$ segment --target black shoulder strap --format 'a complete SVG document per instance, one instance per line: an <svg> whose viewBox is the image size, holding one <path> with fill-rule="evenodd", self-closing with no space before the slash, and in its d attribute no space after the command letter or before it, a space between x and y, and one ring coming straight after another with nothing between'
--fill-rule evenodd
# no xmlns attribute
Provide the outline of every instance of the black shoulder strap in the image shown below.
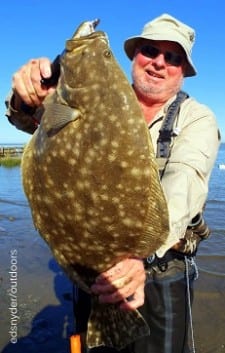
<svg viewBox="0 0 225 353"><path fill-rule="evenodd" d="M187 97L188 99L188 94L182 91L179 91L176 98L171 104L168 109L166 116L159 131L159 136L157 142L157 150L156 157L159 158L168 158L170 153L170 147L171 141L173 134L173 127L174 121L178 113L181 104Z"/></svg>

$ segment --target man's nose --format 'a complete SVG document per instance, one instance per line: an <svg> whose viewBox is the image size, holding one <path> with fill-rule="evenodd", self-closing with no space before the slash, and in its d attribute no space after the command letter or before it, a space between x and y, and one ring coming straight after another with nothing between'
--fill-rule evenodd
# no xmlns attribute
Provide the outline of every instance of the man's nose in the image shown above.
<svg viewBox="0 0 225 353"><path fill-rule="evenodd" d="M165 58L163 53L159 53L156 57L152 59L152 62L158 65L159 66L165 66L166 64Z"/></svg>

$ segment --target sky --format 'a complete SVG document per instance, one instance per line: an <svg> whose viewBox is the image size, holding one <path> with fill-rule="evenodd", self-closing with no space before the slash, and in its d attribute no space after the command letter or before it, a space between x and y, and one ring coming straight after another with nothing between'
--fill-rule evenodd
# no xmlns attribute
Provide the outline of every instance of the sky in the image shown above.
<svg viewBox="0 0 225 353"><path fill-rule="evenodd" d="M221 133L223 142L225 142L225 35L224 0L157 0L153 1L117 0L65 0L61 1L45 0L1 0L0 15L0 38L2 45L0 57L0 145L8 143L27 143L32 136L18 130L10 124L5 116L5 99L11 89L12 75L23 65L33 58L45 56L53 60L57 54L62 52L66 40L70 38L80 23L87 20L100 19L98 29L107 33L109 38L111 48L114 54L130 81L131 63L124 53L123 46L124 41L129 37L140 34L145 23L162 14L167 13L184 22L196 30L196 41L193 49L192 58L198 72L197 76L185 79L183 89L200 102L209 106L216 116Z"/></svg>

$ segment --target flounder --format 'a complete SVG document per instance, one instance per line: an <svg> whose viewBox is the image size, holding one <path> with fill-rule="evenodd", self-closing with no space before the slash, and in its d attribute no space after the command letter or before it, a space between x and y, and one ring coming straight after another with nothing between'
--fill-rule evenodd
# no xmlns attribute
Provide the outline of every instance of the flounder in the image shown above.
<svg viewBox="0 0 225 353"><path fill-rule="evenodd" d="M47 97L39 111L42 116L41 123L25 149L22 160L22 176L24 188L30 205L35 226L50 247L54 256L70 278L89 294L91 285L98 274L108 269L122 259L133 257L143 258L155 252L165 241L168 235L168 214L166 201L162 190L149 131L133 89L111 51L107 36L104 32L94 30L96 21L82 23L71 39L66 41L65 49L60 58L60 76L55 92ZM93 295L92 311L88 322L87 345L91 347L102 345L111 346L120 349L139 337L149 333L149 329L138 310L122 312L116 304L100 304Z"/></svg>

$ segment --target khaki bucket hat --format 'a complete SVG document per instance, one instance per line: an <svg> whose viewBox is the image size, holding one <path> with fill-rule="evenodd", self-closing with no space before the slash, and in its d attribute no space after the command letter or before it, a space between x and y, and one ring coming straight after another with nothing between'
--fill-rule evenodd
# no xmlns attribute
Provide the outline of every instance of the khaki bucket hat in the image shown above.
<svg viewBox="0 0 225 353"><path fill-rule="evenodd" d="M183 49L186 55L188 66L184 76L193 76L197 73L191 58L191 54L195 39L195 33L194 29L179 21L173 17L167 14L164 14L149 22L144 26L143 31L140 35L128 38L124 44L124 48L127 55L132 61L136 48L140 39L159 40L172 41L178 43Z"/></svg>

